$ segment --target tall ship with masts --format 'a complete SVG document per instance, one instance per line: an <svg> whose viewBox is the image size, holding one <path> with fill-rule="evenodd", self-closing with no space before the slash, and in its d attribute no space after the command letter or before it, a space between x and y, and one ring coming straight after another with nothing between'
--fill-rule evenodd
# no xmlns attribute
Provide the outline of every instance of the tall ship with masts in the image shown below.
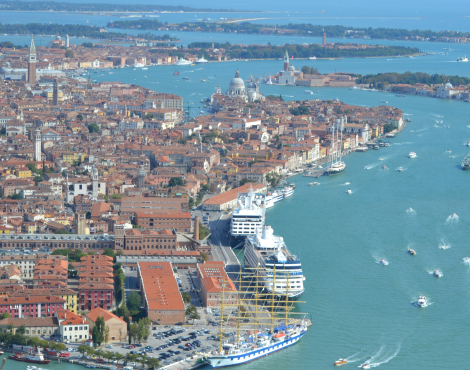
<svg viewBox="0 0 470 370"><path fill-rule="evenodd" d="M264 269L260 273L260 280L264 285L266 290L270 293L274 292L275 296L284 296L288 295L290 299L295 299L304 293L304 278L300 259L289 251L282 237L274 235L273 230L270 226L266 225L255 234L247 237L245 243L244 259L245 269L260 267Z"/></svg>
<svg viewBox="0 0 470 370"><path fill-rule="evenodd" d="M256 267L244 272L237 284L239 288L237 310L233 311L234 305L225 305L225 299L222 300L220 322L219 326L220 332L219 348L213 352L203 354L204 361L214 368L218 368L239 365L262 358L271 354L287 348L295 344L307 333L309 321L305 318L306 314L293 311L293 307L288 295L280 302L274 294L265 294L259 278L266 272L264 268ZM232 330L236 326L236 335L224 336L224 326ZM226 298L224 290L221 297Z"/></svg>
<svg viewBox="0 0 470 370"><path fill-rule="evenodd" d="M344 172L346 168L346 163L342 159L342 132L344 125L345 118L341 117L340 119L336 119L333 125L332 142L332 163L328 170L328 175L335 175ZM336 136L334 135L336 130ZM339 144L337 143L339 139Z"/></svg>

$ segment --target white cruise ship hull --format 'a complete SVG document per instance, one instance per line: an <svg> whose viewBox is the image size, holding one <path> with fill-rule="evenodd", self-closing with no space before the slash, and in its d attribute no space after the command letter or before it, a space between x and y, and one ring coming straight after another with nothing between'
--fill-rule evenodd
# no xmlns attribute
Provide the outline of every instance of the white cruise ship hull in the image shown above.
<svg viewBox="0 0 470 370"><path fill-rule="evenodd" d="M273 343L264 347L260 348L247 352L237 354L229 355L220 355L212 356L208 357L206 361L214 368L218 368L239 365L264 357L293 345L293 344L297 343L306 332L304 331L300 333L289 338L281 342Z"/></svg>

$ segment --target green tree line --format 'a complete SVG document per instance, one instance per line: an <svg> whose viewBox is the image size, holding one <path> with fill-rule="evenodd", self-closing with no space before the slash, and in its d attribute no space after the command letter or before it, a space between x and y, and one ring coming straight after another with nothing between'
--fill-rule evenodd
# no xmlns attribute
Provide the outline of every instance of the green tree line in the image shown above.
<svg viewBox="0 0 470 370"><path fill-rule="evenodd" d="M357 84L372 84L381 89L390 84L408 84L413 85L418 84L425 84L429 85L440 84L450 81L454 86L463 85L468 85L470 82L470 78L459 76L449 76L442 74L435 74L431 75L423 72L417 72L413 73L408 71L404 73L387 73L371 74L358 77L356 81Z"/></svg>

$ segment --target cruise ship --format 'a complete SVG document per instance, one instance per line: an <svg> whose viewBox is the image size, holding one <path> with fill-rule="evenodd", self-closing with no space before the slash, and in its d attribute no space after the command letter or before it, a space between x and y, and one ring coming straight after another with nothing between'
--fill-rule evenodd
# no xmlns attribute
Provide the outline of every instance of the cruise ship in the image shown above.
<svg viewBox="0 0 470 370"><path fill-rule="evenodd" d="M193 63L189 61L184 59L185 58L182 58L178 60L174 65L179 66L185 66L190 65Z"/></svg>
<svg viewBox="0 0 470 370"><path fill-rule="evenodd" d="M276 203L286 198L291 196L294 192L294 188L291 186L285 186L285 187L277 189L272 192L268 193L266 196L266 208L271 208Z"/></svg>
<svg viewBox="0 0 470 370"><path fill-rule="evenodd" d="M265 225L257 233L246 238L244 256L245 269L250 270L250 268L260 268L261 279L265 286L266 290L270 293L274 292L276 296L287 297L291 299L299 297L304 291L304 287L303 283L305 279L303 275L300 259L290 253L285 244L282 237L273 235L273 229L269 226Z"/></svg>
<svg viewBox="0 0 470 370"><path fill-rule="evenodd" d="M255 193L252 188L246 193L238 193L237 205L232 214L231 223L231 229L230 233L233 238L243 238L249 235L253 235L264 226L265 221L266 201L266 194L262 193Z"/></svg>

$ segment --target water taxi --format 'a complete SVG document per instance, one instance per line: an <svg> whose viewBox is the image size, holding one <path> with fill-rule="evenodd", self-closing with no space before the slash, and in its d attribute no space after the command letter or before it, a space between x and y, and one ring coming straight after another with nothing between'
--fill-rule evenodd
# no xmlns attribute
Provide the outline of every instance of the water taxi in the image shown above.
<svg viewBox="0 0 470 370"><path fill-rule="evenodd" d="M410 152L408 156L410 158L416 158L417 156L418 155L414 152Z"/></svg>
<svg viewBox="0 0 470 370"><path fill-rule="evenodd" d="M334 362L334 366L340 366L348 363L346 359L340 359Z"/></svg>
<svg viewBox="0 0 470 370"><path fill-rule="evenodd" d="M428 303L427 300L428 299L424 296L419 296L419 298L417 302L418 307L426 307Z"/></svg>

